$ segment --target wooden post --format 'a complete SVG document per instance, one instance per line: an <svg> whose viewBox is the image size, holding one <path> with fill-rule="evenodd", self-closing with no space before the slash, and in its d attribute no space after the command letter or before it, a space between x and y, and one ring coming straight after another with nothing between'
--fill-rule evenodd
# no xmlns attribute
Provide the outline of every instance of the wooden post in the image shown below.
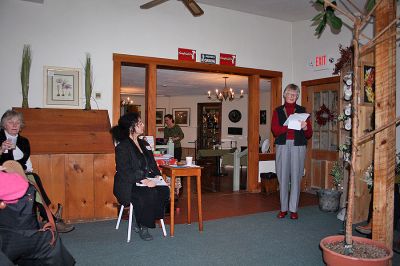
<svg viewBox="0 0 400 266"><path fill-rule="evenodd" d="M145 104L146 114L145 121L145 127L146 135L152 136L156 137L156 115L157 93L157 68L156 64L149 64L146 71L146 81ZM142 121L144 118L142 116Z"/></svg>
<svg viewBox="0 0 400 266"><path fill-rule="evenodd" d="M249 83L248 116L248 157L247 190L253 192L258 189L258 172L259 150L259 104L260 92L259 88L260 78L258 75L249 76Z"/></svg>
<svg viewBox="0 0 400 266"><path fill-rule="evenodd" d="M393 234L393 220L395 161L395 127L394 125L375 135L374 174L373 217L373 222L372 235L373 239L385 243L388 248L392 248ZM375 126L376 128L386 124L395 119L396 101L395 91L396 87L395 73L396 69L396 23L380 38L387 38L393 33L392 37L383 42L378 43L375 48L376 79L375 106ZM375 32L378 33L392 22L396 17L396 1L392 0L382 0L376 9L375 14Z"/></svg>

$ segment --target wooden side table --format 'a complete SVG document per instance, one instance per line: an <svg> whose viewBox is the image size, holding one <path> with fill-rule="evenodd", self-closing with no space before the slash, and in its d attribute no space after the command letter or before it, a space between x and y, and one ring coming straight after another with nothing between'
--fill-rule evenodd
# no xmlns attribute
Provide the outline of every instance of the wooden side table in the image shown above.
<svg viewBox="0 0 400 266"><path fill-rule="evenodd" d="M201 173L202 167L188 167L186 166L182 167L178 166L162 165L161 170L165 180L167 175L171 177L170 188L170 223L170 236L173 237L174 235L174 218L175 214L174 210L175 200L174 202L175 192L174 194L175 186L175 181L176 177L188 177L186 184L187 184L187 205L188 209L187 214L187 223L191 225L191 187L190 176L196 176L197 190L198 219L199 227L199 231L203 231L202 211L201 192Z"/></svg>

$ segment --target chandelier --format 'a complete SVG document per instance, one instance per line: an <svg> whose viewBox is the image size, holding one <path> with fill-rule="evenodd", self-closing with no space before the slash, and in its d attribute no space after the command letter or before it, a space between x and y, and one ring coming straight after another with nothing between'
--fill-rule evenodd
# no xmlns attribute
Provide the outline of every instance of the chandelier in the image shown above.
<svg viewBox="0 0 400 266"><path fill-rule="evenodd" d="M238 100L242 98L243 98L243 90L240 91L240 97L235 99L235 94L232 88L228 88L226 84L226 80L230 77L223 77L225 80L225 86L220 92L217 88L215 91L215 95L211 95L211 91L208 91L208 99L222 102L224 100L230 100L228 101Z"/></svg>
<svg viewBox="0 0 400 266"><path fill-rule="evenodd" d="M130 99L130 97L126 97L128 98L121 100L120 105L121 106L126 106L133 105L133 101L134 100Z"/></svg>

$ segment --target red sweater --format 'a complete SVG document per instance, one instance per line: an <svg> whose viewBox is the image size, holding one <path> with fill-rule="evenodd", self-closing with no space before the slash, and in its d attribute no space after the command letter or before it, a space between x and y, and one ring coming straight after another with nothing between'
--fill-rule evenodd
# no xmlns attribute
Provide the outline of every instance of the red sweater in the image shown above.
<svg viewBox="0 0 400 266"><path fill-rule="evenodd" d="M294 130L292 129L288 129L288 127L286 126L281 126L279 123L278 115L276 110L274 110L272 121L271 126L272 124L272 133L273 133L275 137L283 134L287 133L286 138L286 139L290 140L294 140ZM294 113L295 106L296 104L285 103L285 108L287 116L287 117ZM309 118L306 120L307 124L307 130L304 131L306 139L307 138L308 139L312 137L312 129L310 120Z"/></svg>

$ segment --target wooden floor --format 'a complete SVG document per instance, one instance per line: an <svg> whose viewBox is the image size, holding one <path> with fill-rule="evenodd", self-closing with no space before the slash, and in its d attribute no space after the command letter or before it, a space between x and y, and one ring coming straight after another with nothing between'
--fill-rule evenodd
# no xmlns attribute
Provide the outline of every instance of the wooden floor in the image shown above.
<svg viewBox="0 0 400 266"><path fill-rule="evenodd" d="M232 192L232 173L231 169L223 169L228 174L220 178L220 182L219 191L213 192L209 190L203 189L202 196L203 220L213 220L228 217L246 215L260 212L273 211L279 211L280 207L279 193L278 192L267 195L266 193L250 193L243 190L236 192ZM186 223L187 215L187 206L186 187L185 180L183 180L183 192L179 197L176 208L175 215L175 224ZM318 204L318 200L315 194L301 193L300 200L300 207ZM192 205L192 221L196 223L198 219L197 210L197 198L196 187L194 182L194 178L192 178ZM241 175L246 177L246 171L244 170ZM169 222L169 215L165 219L168 224ZM301 212L299 214L301 218Z"/></svg>

